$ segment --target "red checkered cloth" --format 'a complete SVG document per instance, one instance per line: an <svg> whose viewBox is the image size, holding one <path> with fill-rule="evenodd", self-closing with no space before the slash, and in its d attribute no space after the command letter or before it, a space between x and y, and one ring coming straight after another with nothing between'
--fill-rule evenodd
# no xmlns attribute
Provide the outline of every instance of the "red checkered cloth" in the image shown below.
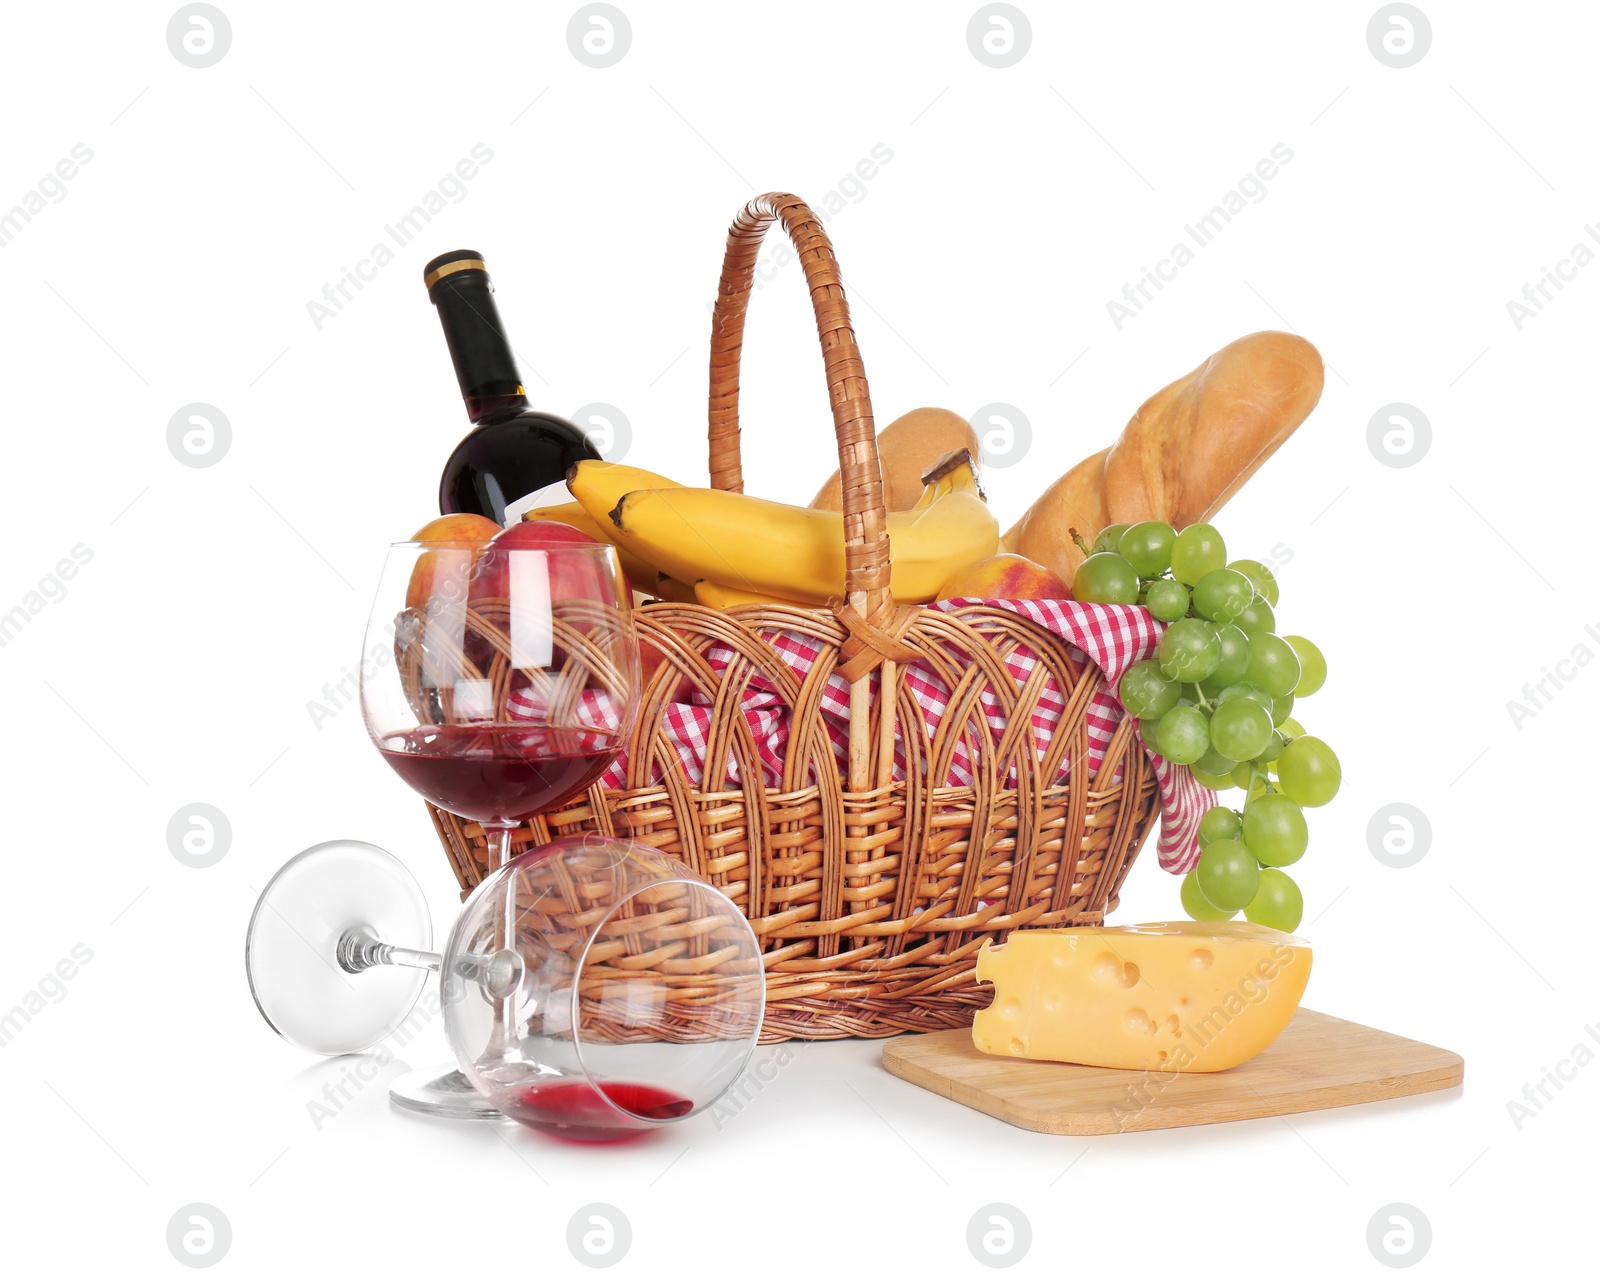
<svg viewBox="0 0 1600 1273"><path fill-rule="evenodd" d="M1066 641L1080 665L1092 658L1104 676L1087 710L1089 777L1097 771L1124 712L1112 687L1130 665L1153 655L1164 627L1142 607L1051 601L961 599L936 604L945 611L977 603L1015 613ZM1177 875L1188 872L1198 860L1197 828L1202 814L1217 803L1215 794L1198 784L1188 770L1149 752L1159 791L1162 818L1157 852L1162 868ZM789 712L768 680L753 675L743 693L742 708L762 765L764 785L775 788L781 780L790 727ZM663 724L689 783L701 783L713 705L703 694L690 692L667 708ZM824 720L842 774L848 758L849 683L835 671L821 696ZM936 729L948 702L947 689L924 662L900 665L903 679L922 709L929 731ZM1053 677L1039 696L1031 722L1038 757L1045 756L1065 702ZM817 640L782 631L767 633L770 644L799 677L805 677L821 648ZM971 753L964 743L956 747L949 770L938 785L965 786L972 784ZM587 696L581 712L583 723L597 727L616 726L613 706L601 696ZM1019 686L1031 675L1038 661L1031 651L1019 645L1004 664ZM998 744L1009 722L993 691L984 691L982 703L989 728ZM507 708L514 718L532 719L540 710L525 690L511 698ZM706 653L707 662L720 673L733 663L734 653L725 646L712 646ZM626 776L624 757L603 776L606 786L619 787ZM731 757L726 782L735 789L739 783L737 761ZM904 779L904 752L896 749L895 779ZM1068 760L1052 780L1057 786L1065 779Z"/></svg>

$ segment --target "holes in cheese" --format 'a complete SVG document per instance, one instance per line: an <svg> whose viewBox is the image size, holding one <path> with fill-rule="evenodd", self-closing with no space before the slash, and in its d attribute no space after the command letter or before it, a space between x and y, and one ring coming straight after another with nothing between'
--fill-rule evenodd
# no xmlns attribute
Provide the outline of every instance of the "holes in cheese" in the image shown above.
<svg viewBox="0 0 1600 1273"><path fill-rule="evenodd" d="M987 945L978 953L977 980L995 984L995 1002L975 1015L973 1043L982 1052L1123 1069L1212 1072L1236 1066L1268 1047L1294 1015L1309 977L1313 953L1304 938L1246 922L1185 922L1108 927L1013 932L1004 945Z"/></svg>

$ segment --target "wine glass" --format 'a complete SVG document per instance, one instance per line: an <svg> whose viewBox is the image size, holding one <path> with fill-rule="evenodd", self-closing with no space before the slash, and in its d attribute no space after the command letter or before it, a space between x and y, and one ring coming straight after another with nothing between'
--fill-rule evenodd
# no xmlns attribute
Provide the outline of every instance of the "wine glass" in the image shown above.
<svg viewBox="0 0 1600 1273"><path fill-rule="evenodd" d="M248 964L256 1002L280 1034L318 1050L339 1050L357 1039L375 1043L409 1014L427 969L439 970L445 1029L464 1071L496 1113L569 1140L606 1141L631 1137L683 1119L711 1105L738 1080L760 1035L766 982L758 941L738 905L664 852L595 834L563 838L521 854L488 876L468 898L441 953L427 951L427 918L419 887L395 859L377 847L344 840L316 846L288 862L264 889L251 922Z"/></svg>
<svg viewBox="0 0 1600 1273"><path fill-rule="evenodd" d="M637 713L640 690L639 652L629 604L631 593L614 549L552 525L524 522L487 541L409 541L391 545L372 610L365 649L392 643L395 662L364 665L360 698L369 735L396 774L435 805L484 826L491 870L509 862L513 830L528 816L565 804L601 776L621 752ZM470 1117L495 1116L461 1072L447 1068L404 1075L391 1089L391 1099L407 1108Z"/></svg>

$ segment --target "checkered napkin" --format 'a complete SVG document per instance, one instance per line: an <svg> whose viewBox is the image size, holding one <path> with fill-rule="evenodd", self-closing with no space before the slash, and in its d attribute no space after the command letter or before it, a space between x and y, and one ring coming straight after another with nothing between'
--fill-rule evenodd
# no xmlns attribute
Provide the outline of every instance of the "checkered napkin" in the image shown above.
<svg viewBox="0 0 1600 1273"><path fill-rule="evenodd" d="M1081 664L1092 658L1105 677L1087 710L1089 776L1096 774L1124 711L1111 688L1132 663L1152 656L1164 627L1142 607L1051 601L961 599L937 604L944 611L975 604L1010 611L1050 631L1073 647L1070 656ZM1200 816L1217 802L1214 794L1196 782L1188 770L1150 754L1159 792L1162 818L1157 852L1163 869L1179 875L1191 870L1198 858L1197 832ZM779 785L790 728L789 712L769 682L753 675L743 694L742 707L768 787ZM689 783L701 784L712 715L711 700L686 688L684 698L668 707L662 723ZM847 764L850 687L844 677L835 671L821 696L824 721L842 772ZM949 700L945 686L923 662L900 665L905 684L922 708L929 731L936 729ZM1031 718L1038 756L1045 755L1065 702L1052 678L1040 694ZM768 632L767 640L799 678L808 672L820 649L818 641L790 632ZM972 784L971 754L964 743L955 749L948 775L934 777L938 785L964 786ZM1025 683L1038 662L1031 651L1019 645L1004 663L1018 684ZM981 698L989 728L997 744L1009 724L1002 706L989 690ZM585 724L601 727L616 724L610 704L594 696L581 709ZM713 645L706 653L707 662L720 673L731 665L735 656L728 647ZM538 705L518 694L507 705L513 718L536 716ZM624 757L603 776L607 787L621 786L627 773ZM731 756L726 780L732 788L739 784L737 761ZM904 753L896 750L895 779L904 779ZM1053 783L1065 780L1066 761Z"/></svg>

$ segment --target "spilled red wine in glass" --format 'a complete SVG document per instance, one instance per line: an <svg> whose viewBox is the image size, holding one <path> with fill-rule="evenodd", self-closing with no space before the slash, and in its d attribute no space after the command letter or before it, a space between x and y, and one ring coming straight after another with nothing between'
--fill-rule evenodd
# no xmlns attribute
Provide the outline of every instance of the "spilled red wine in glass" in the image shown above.
<svg viewBox="0 0 1600 1273"><path fill-rule="evenodd" d="M694 1102L652 1085L603 1079L594 1085L579 1081L548 1083L528 1088L506 1112L523 1124L565 1139L592 1142L621 1140L653 1130L648 1124L633 1120L672 1120L689 1113Z"/></svg>

